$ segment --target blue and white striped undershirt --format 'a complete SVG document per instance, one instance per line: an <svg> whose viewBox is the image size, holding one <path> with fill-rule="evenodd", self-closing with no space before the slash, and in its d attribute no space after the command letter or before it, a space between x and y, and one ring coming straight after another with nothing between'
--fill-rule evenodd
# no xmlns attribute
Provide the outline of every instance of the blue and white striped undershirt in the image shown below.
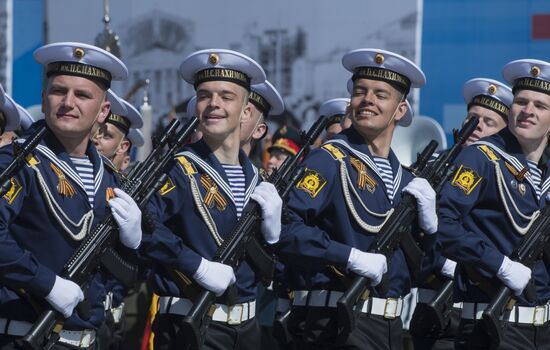
<svg viewBox="0 0 550 350"><path fill-rule="evenodd" d="M240 218L243 210L244 205L245 193L245 178L244 173L240 165L235 165L221 164L224 170L229 181L229 184L235 201L237 213L237 217Z"/></svg>
<svg viewBox="0 0 550 350"><path fill-rule="evenodd" d="M94 197L94 182L93 165L89 160L88 156L81 157L71 156L70 158L74 165L83 183L86 193L88 196L89 204L93 209Z"/></svg>
<svg viewBox="0 0 550 350"><path fill-rule="evenodd" d="M381 175L387 191L387 195L391 202L393 202L395 191L393 181L393 172L389 160L384 158L378 157L374 157L372 158L376 165Z"/></svg>
<svg viewBox="0 0 550 350"><path fill-rule="evenodd" d="M537 196L539 200L541 196L541 185L542 173L541 169L539 169L536 162L528 160L527 163L528 163L529 171L531 175L531 177L535 185L535 189Z"/></svg>

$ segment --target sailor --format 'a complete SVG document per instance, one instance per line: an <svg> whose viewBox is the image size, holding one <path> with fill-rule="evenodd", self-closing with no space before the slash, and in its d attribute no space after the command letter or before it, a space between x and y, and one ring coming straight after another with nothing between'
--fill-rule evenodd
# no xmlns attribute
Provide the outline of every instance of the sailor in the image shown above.
<svg viewBox="0 0 550 350"><path fill-rule="evenodd" d="M542 260L538 260L534 266L526 266L510 257L546 202L548 189L550 184L548 165L540 162L543 151L547 144L550 127L550 63L531 59L523 59L508 63L503 70L504 79L513 86L513 98L508 117L508 127L493 135L474 142L460 153L455 163L458 169L451 182L443 188L439 205L439 239L445 256L457 262L458 266L454 274L455 286L454 295L455 301L463 303L458 335L455 344L456 349L475 348L488 348L492 339L486 333L473 331L475 324L492 298L492 288L504 285L511 289L517 301L509 313L504 314L504 334L499 349L520 349L549 348L550 334L548 327L548 302L550 298L550 274ZM534 282L536 289L536 300L529 302L522 293L530 280Z"/></svg>
<svg viewBox="0 0 550 350"><path fill-rule="evenodd" d="M161 296L159 313L153 324L155 349L188 349L191 340L183 335L180 322L190 309L193 303L181 284L177 284L171 271L185 274L194 283L216 294L218 297L206 335L204 348L229 349L256 349L260 341L260 330L255 316L256 306L256 286L259 278L246 260L236 269L212 260L217 250L231 232L247 203L251 200L257 201L262 209L261 239L268 245L275 244L279 239L282 202L273 185L260 181L258 171L240 148L241 140L240 126L242 119L250 118L251 108L248 104L251 84L263 83L266 77L262 68L252 59L238 52L222 49L209 49L192 53L181 63L180 72L183 78L195 87L197 99L196 114L200 121L201 140L186 147L175 158L168 171L169 178L152 200L150 212L156 219L156 227L153 233L144 240L143 254L154 260L159 267L153 275L155 293ZM224 296L225 289L234 284L236 288L235 297Z"/></svg>
<svg viewBox="0 0 550 350"><path fill-rule="evenodd" d="M343 66L353 74L353 90L350 103L351 127L341 132L318 149L313 150L304 161L305 172L289 195L289 223L285 224L278 246L282 261L294 271L289 277L289 286L295 290L293 303L297 307L305 307L307 314L298 316L298 323L305 319L304 328L293 324L293 312L289 321L289 331L299 330L300 334L293 334L296 347L325 349L340 346L359 349L387 349L400 348L402 343L402 323L400 316L403 305L402 297L409 292L412 280L407 263L401 250L397 249L388 263L384 255L368 252L382 226L394 207L400 202L403 190L416 198L418 207L418 223L414 223L413 233L426 232L419 239L431 250L435 240L432 234L437 231L437 217L435 211L435 193L425 179L414 178L408 170L402 167L390 147L393 131L398 124L409 126L413 115L408 113L405 100L411 88L424 86L425 76L414 63L397 54L379 49L357 49L343 55ZM365 277L372 282L364 302L359 303L355 329L350 332L339 328L335 306L346 287L345 281L358 275ZM375 288L387 272L389 290L382 293Z"/></svg>
<svg viewBox="0 0 550 350"><path fill-rule="evenodd" d="M111 80L121 80L127 78L127 70L124 64L111 54L97 47L80 43L64 42L43 46L34 52L35 59L44 66L46 74L42 105L45 119L34 123L20 141L45 125L49 131L17 175L11 179L12 185L0 202L1 237L0 250L0 264L3 270L0 280L0 348L13 349L15 340L26 334L43 308L37 305L45 304L62 314L65 319L56 349L95 348L95 331L104 320L105 278L100 272L93 275L86 292L75 283L59 275L63 267L92 228L101 222L110 208L119 227L120 242L128 249L135 250L141 243L141 212L132 198L118 188L118 181L113 172L105 166L102 158L89 140L93 124L103 121L109 113L110 103L105 99ZM13 158L12 146L0 149L1 168L5 168ZM85 299L91 310L82 314L74 311L77 304Z"/></svg>

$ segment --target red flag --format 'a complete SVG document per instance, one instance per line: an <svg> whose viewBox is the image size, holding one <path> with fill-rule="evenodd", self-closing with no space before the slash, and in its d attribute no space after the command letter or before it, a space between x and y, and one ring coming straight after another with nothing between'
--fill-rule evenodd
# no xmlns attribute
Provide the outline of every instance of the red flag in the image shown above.
<svg viewBox="0 0 550 350"><path fill-rule="evenodd" d="M532 39L550 39L550 14L535 14L532 18Z"/></svg>

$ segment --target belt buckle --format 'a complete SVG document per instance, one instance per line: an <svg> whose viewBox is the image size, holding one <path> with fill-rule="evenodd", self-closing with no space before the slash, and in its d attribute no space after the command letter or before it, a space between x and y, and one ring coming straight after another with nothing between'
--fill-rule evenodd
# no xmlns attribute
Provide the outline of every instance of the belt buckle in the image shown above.
<svg viewBox="0 0 550 350"><path fill-rule="evenodd" d="M534 308L533 319L532 324L535 326L540 326L544 325L547 311L545 305L543 306L535 306Z"/></svg>
<svg viewBox="0 0 550 350"><path fill-rule="evenodd" d="M385 302L384 309L384 318L389 319L393 319L397 318L398 304L398 299L396 298L387 298Z"/></svg>
<svg viewBox="0 0 550 350"><path fill-rule="evenodd" d="M230 325L237 325L241 324L243 318L244 308L244 304L237 304L228 307L228 311L227 324ZM238 318L233 317L233 315L236 310L238 317Z"/></svg>
<svg viewBox="0 0 550 350"><path fill-rule="evenodd" d="M95 332L94 330L84 329L81 333L81 335L79 341L79 346L77 347L88 347L94 342L95 338Z"/></svg>

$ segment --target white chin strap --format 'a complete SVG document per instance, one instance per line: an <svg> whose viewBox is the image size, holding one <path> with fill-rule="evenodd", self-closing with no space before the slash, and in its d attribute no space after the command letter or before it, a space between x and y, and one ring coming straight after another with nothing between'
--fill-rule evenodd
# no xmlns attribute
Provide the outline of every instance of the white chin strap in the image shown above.
<svg viewBox="0 0 550 350"><path fill-rule="evenodd" d="M249 142L253 134L256 130L256 129L260 123L260 121L262 118L263 114L261 113L258 117L256 122L254 126L249 134L246 138L242 143L243 144L245 144Z"/></svg>
<svg viewBox="0 0 550 350"><path fill-rule="evenodd" d="M400 101L397 106L392 115L392 116L386 126L387 127L392 123L395 118L397 112L399 107L399 104L403 102L403 100L400 100Z"/></svg>

